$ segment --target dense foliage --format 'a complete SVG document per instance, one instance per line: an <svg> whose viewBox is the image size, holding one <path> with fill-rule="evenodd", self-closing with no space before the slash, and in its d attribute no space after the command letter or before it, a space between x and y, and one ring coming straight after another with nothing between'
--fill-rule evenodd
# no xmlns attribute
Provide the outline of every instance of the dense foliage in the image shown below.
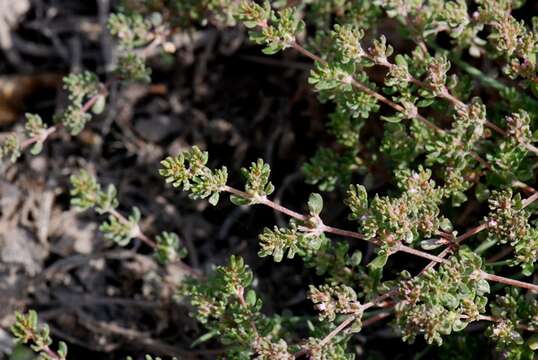
<svg viewBox="0 0 538 360"><path fill-rule="evenodd" d="M296 52L312 64L307 82L331 111L325 123L333 142L317 151L302 169L307 181L323 194L313 193L304 202L306 213L298 213L270 199L276 187L270 182L271 165L260 159L241 171L245 184L242 191L229 185L239 174L228 173L227 167L211 168L208 153L196 146L162 160L159 172L165 182L215 206L227 194L236 206L266 206L291 218L287 226L267 225L259 236L259 257L271 257L277 263L298 257L316 276L317 282L303 285L317 317L303 319L302 329L290 313L267 313L256 287L256 276L242 258L230 254L230 260L206 275L182 262L187 254L177 234L164 231L153 240L141 231L141 212L134 207L128 216L121 215L114 185L103 188L92 174L84 170L71 176L72 205L82 210L91 208L107 217L99 228L107 239L123 247L136 237L154 249L159 263L177 262L189 270L191 277L178 286L178 297L192 308L192 316L208 330L196 343L216 339L226 347L226 359L354 359L354 336L365 327L394 315L391 325L406 343L421 337L434 346L451 346L451 334L462 332L473 322L487 322L486 334L504 359L533 359L538 348L538 324L537 285L533 284L538 252L538 229L536 225L536 178L538 94L538 16L530 24L511 15L525 1L515 0L353 0L265 1L199 0L179 1L156 0L152 1L128 1L108 22L122 52L114 80L149 82L151 72L144 60L145 48L159 46L171 51L167 38L180 29L199 26L243 26L264 54L273 55L283 51ZM104 111L109 84L102 84L96 74L84 72L64 78L70 105L55 117L56 125L48 128L38 114L28 114L25 136L14 134L3 141L0 154L7 161L15 161L29 146L33 155L39 152L50 134L63 129L76 136L95 115ZM64 343L53 351L47 328L38 326L35 312L18 316L12 332L46 359L65 359L67 350ZM324 223L324 198L337 196L348 207L351 231ZM456 229L455 220L470 201L484 204L490 211L470 229ZM376 193L370 175L376 166L385 166L391 175L384 192ZM403 261L390 262L399 252L422 259L425 265L421 271L410 270ZM499 66L495 79L469 63ZM365 255L357 244L361 240L375 245L375 256ZM493 84L498 92L496 101L479 90Z"/></svg>

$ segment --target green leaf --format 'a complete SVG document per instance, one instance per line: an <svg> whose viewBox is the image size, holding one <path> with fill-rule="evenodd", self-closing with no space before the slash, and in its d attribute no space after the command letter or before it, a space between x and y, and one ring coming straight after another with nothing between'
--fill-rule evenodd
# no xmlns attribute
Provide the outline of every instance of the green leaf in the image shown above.
<svg viewBox="0 0 538 360"><path fill-rule="evenodd" d="M538 350L538 334L534 334L536 335L532 335L527 341L527 344L529 348L533 351L534 351Z"/></svg>
<svg viewBox="0 0 538 360"><path fill-rule="evenodd" d="M316 193L312 193L309 198L308 202L308 206L310 214L314 216L319 216L323 208L323 200L320 194Z"/></svg>
<svg viewBox="0 0 538 360"><path fill-rule="evenodd" d="M407 61L406 61L405 57L400 54L397 54L395 57L395 63L398 65L407 65Z"/></svg>
<svg viewBox="0 0 538 360"><path fill-rule="evenodd" d="M38 325L38 319L37 312L34 310L30 310L28 314L28 322L31 329L36 329Z"/></svg>
<svg viewBox="0 0 538 360"><path fill-rule="evenodd" d="M197 339L191 344L191 348L193 348L200 344L208 341L214 337L219 334L218 330L214 330L204 334Z"/></svg>
<svg viewBox="0 0 538 360"><path fill-rule="evenodd" d="M381 116L381 119L388 122L393 123L398 123L402 121L403 119L403 117L398 115L393 115L395 116Z"/></svg>
<svg viewBox="0 0 538 360"><path fill-rule="evenodd" d="M468 323L463 321L459 319L456 319L453 324L452 326L452 330L455 332L458 332L463 330L467 327Z"/></svg>
<svg viewBox="0 0 538 360"><path fill-rule="evenodd" d="M385 253L380 253L377 257L372 260L367 266L372 270L377 270L383 268L386 264L388 259L388 255Z"/></svg>
<svg viewBox="0 0 538 360"><path fill-rule="evenodd" d="M533 275L534 271L534 265L531 263L527 263L522 265L522 274L525 276L529 276Z"/></svg>
<svg viewBox="0 0 538 360"><path fill-rule="evenodd" d="M272 55L278 53L281 49L282 48L278 45L274 44L269 44L268 46L262 49L262 52L267 55Z"/></svg>
<svg viewBox="0 0 538 360"><path fill-rule="evenodd" d="M361 251L359 250L358 250L353 253L348 262L350 265L356 267L360 265L363 256Z"/></svg>
<svg viewBox="0 0 538 360"><path fill-rule="evenodd" d="M453 230L453 226L451 222L448 218L445 218L441 220L440 225L441 230L445 231L446 232L452 232Z"/></svg>
<svg viewBox="0 0 538 360"><path fill-rule="evenodd" d="M252 306L256 305L257 296L255 291L251 289L250 288L247 292L245 299L246 303Z"/></svg>
<svg viewBox="0 0 538 360"><path fill-rule="evenodd" d="M451 199L452 204L454 207L458 207L462 204L466 202L468 198L466 194L460 191L456 191L458 192L454 192Z"/></svg>
<svg viewBox="0 0 538 360"><path fill-rule="evenodd" d="M234 195L230 195L230 201L234 204L238 206L248 205L250 204L250 200Z"/></svg>
<svg viewBox="0 0 538 360"><path fill-rule="evenodd" d="M350 327L350 333L352 334L359 333L362 329L362 320L360 317L353 321Z"/></svg>
<svg viewBox="0 0 538 360"><path fill-rule="evenodd" d="M62 341L60 341L58 345L58 349L57 353L63 358L66 358L68 351L68 349L66 343Z"/></svg>
<svg viewBox="0 0 538 360"><path fill-rule="evenodd" d="M43 147L43 142L39 141L38 140L31 148L30 153L33 155L37 155L42 151Z"/></svg>
<svg viewBox="0 0 538 360"><path fill-rule="evenodd" d="M480 202L484 202L485 201L489 198L490 194L490 192L488 188L485 184L479 183L475 188L475 195L476 199Z"/></svg>
<svg viewBox="0 0 538 360"><path fill-rule="evenodd" d="M490 292L490 286L488 282L486 280L482 279L478 281L477 286L477 294L480 295L489 294Z"/></svg>
<svg viewBox="0 0 538 360"><path fill-rule="evenodd" d="M210 204L214 206L217 205L217 204L219 200L219 194L218 192L214 192L209 198L208 200Z"/></svg>
<svg viewBox="0 0 538 360"><path fill-rule="evenodd" d="M440 297L444 304L450 309L455 309L458 307L459 303L457 297L448 292L446 292L442 294L441 293Z"/></svg>
<svg viewBox="0 0 538 360"><path fill-rule="evenodd" d="M428 107L433 104L434 100L435 99L423 99L419 101L418 101L416 105L420 108Z"/></svg>
<svg viewBox="0 0 538 360"><path fill-rule="evenodd" d="M420 247L425 250L430 251L428 250L433 250L443 245L444 243L445 242L438 240L440 239L425 239L427 240L422 240L420 243Z"/></svg>
<svg viewBox="0 0 538 360"><path fill-rule="evenodd" d="M91 110L93 113L97 115L102 113L104 111L106 103L106 97L103 95L98 95L96 100Z"/></svg>

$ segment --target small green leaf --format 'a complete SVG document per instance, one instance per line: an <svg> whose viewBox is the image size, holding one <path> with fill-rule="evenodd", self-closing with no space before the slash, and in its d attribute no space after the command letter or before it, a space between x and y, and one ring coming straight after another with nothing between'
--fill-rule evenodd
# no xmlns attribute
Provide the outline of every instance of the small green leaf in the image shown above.
<svg viewBox="0 0 538 360"><path fill-rule="evenodd" d="M395 63L398 65L407 65L407 60L406 62L405 57L400 54L397 54L395 57Z"/></svg>
<svg viewBox="0 0 538 360"><path fill-rule="evenodd" d="M281 50L280 46L272 44L269 44L268 46L262 49L262 52L267 55L272 55L280 51Z"/></svg>
<svg viewBox="0 0 538 360"><path fill-rule="evenodd" d="M218 335L218 331L216 330L214 330L204 334L197 339L191 344L191 348L193 348L200 344L208 341L217 335Z"/></svg>
<svg viewBox="0 0 538 360"><path fill-rule="evenodd" d="M58 345L58 350L57 352L62 358L66 358L68 350L66 343L62 341L60 341Z"/></svg>
<svg viewBox="0 0 538 360"><path fill-rule="evenodd" d="M360 265L363 256L361 251L357 250L352 255L349 260L349 264L356 267Z"/></svg>
<svg viewBox="0 0 538 360"><path fill-rule="evenodd" d="M522 274L525 276L529 276L533 275L534 271L534 265L531 263L527 263L522 265Z"/></svg>
<svg viewBox="0 0 538 360"><path fill-rule="evenodd" d="M475 188L475 195L476 199L480 202L484 202L485 201L489 198L490 194L490 192L488 188L485 184L479 183Z"/></svg>
<svg viewBox="0 0 538 360"><path fill-rule="evenodd" d="M458 207L462 204L466 202L468 198L464 192L459 191L454 193L453 194L451 200L452 200L452 204L454 207Z"/></svg>
<svg viewBox="0 0 538 360"><path fill-rule="evenodd" d="M477 294L480 295L486 294L490 293L490 288L489 284L486 280L482 279L478 281L477 286Z"/></svg>
<svg viewBox="0 0 538 360"><path fill-rule="evenodd" d="M250 289L247 293L245 299L246 303L251 306L254 306L256 303L257 298L254 290Z"/></svg>
<svg viewBox="0 0 538 360"><path fill-rule="evenodd" d="M450 309L454 309L458 307L459 303L458 299L453 295L450 293L446 292L442 294L441 295L440 297L444 304Z"/></svg>
<svg viewBox="0 0 538 360"><path fill-rule="evenodd" d="M381 116L381 119L388 122L393 123L398 123L402 121L404 119L400 116L396 115L392 116Z"/></svg>
<svg viewBox="0 0 538 360"><path fill-rule="evenodd" d="M538 334L535 334L530 337L527 342L528 347L533 351L534 351L538 350Z"/></svg>
<svg viewBox="0 0 538 360"><path fill-rule="evenodd" d="M31 148L30 153L33 155L37 155L42 151L43 147L43 143L41 141L37 141Z"/></svg>
<svg viewBox="0 0 538 360"><path fill-rule="evenodd" d="M439 247L445 243L439 239L425 239L427 240L422 240L420 243L420 247L425 250L430 251L428 250L433 250Z"/></svg>
<svg viewBox="0 0 538 360"><path fill-rule="evenodd" d="M428 107L432 104L433 104L434 100L435 99L423 99L419 101L418 101L416 105L421 108Z"/></svg>
<svg viewBox="0 0 538 360"><path fill-rule="evenodd" d="M250 201L249 200L242 197L237 196L233 195L230 195L230 201L234 204L238 206L249 205L250 203Z"/></svg>
<svg viewBox="0 0 538 360"><path fill-rule="evenodd" d="M383 268L386 264L388 259L388 255L385 253L381 253L368 264L368 266L371 270L375 270Z"/></svg>
<svg viewBox="0 0 538 360"><path fill-rule="evenodd" d="M106 103L106 97L103 95L98 95L94 104L92 107L91 111L95 114L97 115L102 113L104 111Z"/></svg>
<svg viewBox="0 0 538 360"><path fill-rule="evenodd" d="M453 228L453 226L451 222L448 218L445 218L441 220L440 225L441 230L442 230L445 232L452 232Z"/></svg>
<svg viewBox="0 0 538 360"><path fill-rule="evenodd" d="M350 333L354 334L355 333L359 333L362 329L362 321L360 317L353 321L350 327Z"/></svg>
<svg viewBox="0 0 538 360"><path fill-rule="evenodd" d="M320 194L316 193L312 193L309 198L308 202L308 206L310 214L314 216L319 216L323 208L323 200Z"/></svg>
<svg viewBox="0 0 538 360"><path fill-rule="evenodd" d="M31 329L36 329L38 324L38 319L37 312L34 310L30 310L28 314L28 322L30 326Z"/></svg>
<svg viewBox="0 0 538 360"><path fill-rule="evenodd" d="M213 192L215 193L212 193L208 200L210 204L214 206L217 205L217 204L219 200L219 193L217 192Z"/></svg>
<svg viewBox="0 0 538 360"><path fill-rule="evenodd" d="M455 332L458 332L463 330L467 327L468 323L463 321L459 319L456 319L453 324L452 326L452 330Z"/></svg>

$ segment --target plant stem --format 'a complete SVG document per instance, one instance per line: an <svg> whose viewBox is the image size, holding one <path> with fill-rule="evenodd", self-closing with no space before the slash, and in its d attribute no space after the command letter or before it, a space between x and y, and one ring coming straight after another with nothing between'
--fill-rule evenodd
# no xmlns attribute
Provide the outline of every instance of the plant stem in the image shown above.
<svg viewBox="0 0 538 360"><path fill-rule="evenodd" d="M353 77L350 80L351 85L373 97L397 111L406 114L405 109L400 105L394 102L363 84ZM291 46L291 47L307 57L324 65L328 65L328 62L304 48L295 41ZM434 131L440 134L444 134L446 132L433 123L416 111L414 117ZM471 155L487 169L491 166L475 152L471 152Z"/></svg>
<svg viewBox="0 0 538 360"><path fill-rule="evenodd" d="M515 187L520 188L525 192L528 194L533 194L538 191L537 190L531 186L528 185L520 181L516 180L515 179L512 183L512 186Z"/></svg>
<svg viewBox="0 0 538 360"><path fill-rule="evenodd" d="M503 258L507 255L511 253L514 249L512 246L506 246L497 253L486 259L488 260L485 261L490 262L494 262L498 261Z"/></svg>
<svg viewBox="0 0 538 360"><path fill-rule="evenodd" d="M274 209L274 210L285 214L300 221L308 220L306 216L285 207L284 207L277 203L266 198L259 199L259 203ZM241 198L251 200L255 198L252 195L248 193L234 188L226 185L221 189Z"/></svg>
<svg viewBox="0 0 538 360"><path fill-rule="evenodd" d="M62 357L54 351L48 346L46 346L41 350L44 352L52 359L55 360L64 360L64 358Z"/></svg>
<svg viewBox="0 0 538 360"><path fill-rule="evenodd" d="M379 313L378 313L367 319L362 322L362 326L363 328L371 325L377 322L386 318L391 315L392 315L392 312L390 311L384 311Z"/></svg>
<svg viewBox="0 0 538 360"><path fill-rule="evenodd" d="M157 243L153 240L151 240L148 236L144 234L138 225L137 226L136 238L138 238L145 243L154 250L157 248ZM131 225L130 221L124 216L115 209L111 207L108 211L109 214L113 216L122 223L127 225ZM181 261L178 261L178 265L182 268L187 272L188 272L190 276L197 278L201 276L200 272Z"/></svg>
<svg viewBox="0 0 538 360"><path fill-rule="evenodd" d="M503 320L503 319L485 315L480 315L479 318L479 320L487 321L496 322ZM517 324L517 328L531 332L538 332L538 329L537 329L533 327L522 324Z"/></svg>
<svg viewBox="0 0 538 360"><path fill-rule="evenodd" d="M248 306L244 298L244 288L242 287L238 287L236 293L239 302L241 306L242 307L246 310L249 311L250 316L251 314L249 310L248 310ZM258 331L256 325L252 319L250 319L249 323L257 339L258 338L261 337L260 336Z"/></svg>
<svg viewBox="0 0 538 360"><path fill-rule="evenodd" d="M497 242L496 240L488 239L487 240L481 243L474 251L476 253L480 255L490 248L496 244L497 244Z"/></svg>
<svg viewBox="0 0 538 360"><path fill-rule="evenodd" d="M348 318L341 323L332 331L324 338L321 341L319 345L323 346L330 342L332 338L342 331L343 330L354 321L355 321L356 317L354 316L349 316Z"/></svg>
<svg viewBox="0 0 538 360"><path fill-rule="evenodd" d="M466 72L477 79L484 84L493 88L500 92L508 92L513 90L513 89L500 81L492 77L485 74L480 70L464 61L454 56L449 56L451 61L453 62ZM518 92L518 94L522 99L524 104L529 107L536 111L538 110L538 101L527 95ZM434 48L440 49L436 45Z"/></svg>
<svg viewBox="0 0 538 360"><path fill-rule="evenodd" d="M45 129L41 134L28 138L21 143L21 150L24 150L34 143L43 142L52 134L57 131L60 127L58 124Z"/></svg>
<svg viewBox="0 0 538 360"><path fill-rule="evenodd" d="M481 276L485 279L522 288L528 289L534 292L538 293L538 285L531 284L519 281L513 280L503 277L486 273L487 272L481 272ZM321 229L326 232L347 237L359 239L370 242L379 246L379 240L375 239L366 239L361 233L341 229L321 224ZM397 250L430 260L433 265L436 263L445 263L448 261L441 256L437 256L400 244ZM309 217L298 213L276 203L266 198L261 204L272 208L277 211L281 212L299 220L303 221ZM249 200L253 199L253 196L247 193L226 185L221 190L243 198Z"/></svg>
<svg viewBox="0 0 538 360"><path fill-rule="evenodd" d="M487 223L483 223L469 230L457 238L456 239L455 244L458 244L470 237L475 235L480 232L488 228ZM527 198L522 202L522 208L525 208L530 205L535 201L538 200L538 193L535 189L531 188L534 192L534 194ZM479 245L476 251L479 255L497 242L486 241ZM450 252L451 248L452 247L448 247L440 253L438 257L442 259ZM423 272L435 266L439 261L432 260L423 270ZM496 259L491 261L498 260Z"/></svg>
<svg viewBox="0 0 538 360"><path fill-rule="evenodd" d="M523 200L522 204L522 208L526 208L527 207L531 204L538 199L538 192L535 192L534 194L524 200Z"/></svg>
<svg viewBox="0 0 538 360"><path fill-rule="evenodd" d="M108 213L115 217L116 219L125 225L131 225L130 221L115 209L112 208L108 210ZM148 245L149 246L154 249L157 247L156 242L155 242L147 237L139 228L136 235L137 239L138 238Z"/></svg>
<svg viewBox="0 0 538 360"><path fill-rule="evenodd" d="M460 108L466 109L469 105L465 103L450 92L450 91L445 84L441 90L442 91L434 91L434 88L430 85L412 76L411 75L410 81L418 86L422 88L430 91L438 97L447 100L455 109ZM486 119L485 125L499 134L505 137L508 135L506 131L502 129L492 122ZM365 53L365 55L368 59L376 64L390 69L395 66L395 65L386 61L378 61L373 57ZM538 148L528 143L522 143L521 145L527 149L528 151L532 152L536 155L538 155ZM420 119L420 114L416 116Z"/></svg>
<svg viewBox="0 0 538 360"><path fill-rule="evenodd" d="M458 244L467 239L471 237L488 228L488 227L487 223L482 223L477 226L474 227L467 231L463 234L456 238L455 243Z"/></svg>
<svg viewBox="0 0 538 360"><path fill-rule="evenodd" d="M57 131L63 127L61 123L52 126L46 129L41 133L29 138L25 140L21 143L21 150L24 150L33 144L38 142L42 143L46 141L50 135ZM100 96L108 96L108 88L111 86L112 82L110 81L103 85L102 84L100 91L89 99L84 104L81 109L81 113L85 113L89 111L94 104L96 103Z"/></svg>
<svg viewBox="0 0 538 360"><path fill-rule="evenodd" d="M522 288L527 289L534 293L538 293L538 285L533 284L520 281L496 275L481 271L480 274L482 279L488 280L499 283Z"/></svg>
<svg viewBox="0 0 538 360"><path fill-rule="evenodd" d="M486 265L489 266L493 267L498 266L504 266L509 264L511 262L508 260L501 260L503 261L490 262L486 262Z"/></svg>
<svg viewBox="0 0 538 360"><path fill-rule="evenodd" d="M43 352L53 360L66 360L58 354L58 353L51 349L48 345L44 345L41 349L40 351ZM39 337L32 329L26 329L27 333L31 339L32 342L36 343L36 342Z"/></svg>
<svg viewBox="0 0 538 360"><path fill-rule="evenodd" d="M384 96L373 90L368 87L352 77L351 79L351 85L366 93L399 112L405 113L405 109L400 105L390 100ZM314 61L324 65L328 65L328 62L304 48L304 47L295 42L292 44L292 48L307 57ZM416 118L422 122L431 129L442 134L443 130L436 125L431 122L421 115L417 113Z"/></svg>

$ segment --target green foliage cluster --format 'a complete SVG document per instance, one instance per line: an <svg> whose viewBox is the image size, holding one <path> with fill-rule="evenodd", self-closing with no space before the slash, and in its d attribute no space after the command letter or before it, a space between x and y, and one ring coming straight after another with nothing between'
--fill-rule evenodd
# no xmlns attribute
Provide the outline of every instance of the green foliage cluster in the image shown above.
<svg viewBox="0 0 538 360"><path fill-rule="evenodd" d="M488 201L490 206L490 213L486 220L488 225L488 233L491 239L502 244L509 243L514 248L515 254L514 258L510 262L511 265L521 265L523 274L530 275L534 273L534 264L538 257L538 229L530 224L529 220L531 213L524 208L519 194L513 196L511 189L498 192L494 192Z"/></svg>
<svg viewBox="0 0 538 360"><path fill-rule="evenodd" d="M179 288L180 300L190 305L192 316L208 330L193 345L214 339L225 345L227 359L290 359L302 357L327 360L354 359L355 333L394 314L391 327L408 343L421 336L431 345L464 347L460 354L476 353L473 343L456 335L473 322L490 321L485 334L504 359L534 359L537 346L538 286L532 283L538 255L538 231L535 220L537 193L531 186L536 181L538 66L538 17L529 25L511 15L524 0L308 0L300 2L276 1L157 0L153 1L125 1L122 11L110 17L108 25L121 50L116 76L121 80L150 82L150 71L144 59L145 52L161 45L170 49L168 38L177 28L210 24L234 26L242 23L254 44L262 45L265 55L291 50L313 62L307 82L330 111L325 124L333 143L321 148L302 166L307 182L325 194L311 193L301 214L269 199L275 188L270 179L271 166L260 159L241 171L245 189L229 186L227 167L211 168L208 153L195 146L162 160L159 172L165 182L188 193L192 199L206 199L215 207L226 193L236 206L266 206L291 218L287 226L266 226L258 237L259 255L277 263L297 257L316 274L306 286L317 317L300 316L299 321L308 328L298 329L289 311L268 315L256 285L255 276L242 258L232 255L226 265L219 266L204 277L195 271ZM159 263L179 261L187 255L176 233L163 232L153 241L140 230L141 211L134 207L127 218L120 214L116 188L110 184L105 190L87 171L71 176L72 205L84 210L91 208L107 218L100 228L106 238L123 247L138 238L152 248ZM65 78L70 104L58 121L70 134L77 135L94 114L102 112L107 91L96 75L86 72ZM37 115L27 114L26 139L21 142L16 134L6 137L0 148L1 157L14 161L30 144L35 154L58 125L50 127ZM19 316L13 330L19 341L32 342L36 351L51 357L50 338L31 313ZM348 219L358 223L358 231L340 229L324 223L324 200L342 196L349 211ZM394 280L395 253L419 256L430 264L412 263ZM502 70L495 78L464 62L468 57L483 58L482 63L501 64ZM468 229L458 229L464 217L490 205L484 221ZM387 170L383 190L373 195L373 167ZM364 254L354 241L366 240L377 249ZM488 86L499 91L498 102L481 95L490 93ZM384 34L387 23L402 30L397 34ZM448 35L448 44L439 45L440 34ZM63 344L55 359L66 357ZM523 200L520 190L532 194Z"/></svg>
<svg viewBox="0 0 538 360"><path fill-rule="evenodd" d="M135 52L135 49L143 47L149 44L153 41L159 41L159 34L152 31L154 27L162 25L162 17L155 13L153 17L145 17L135 12L127 14L120 13L111 15L108 21L108 27L110 34L114 36L118 41L118 45L122 52L118 60L118 64L116 72L119 77L124 79L145 82L150 82L151 71L146 65L144 59Z"/></svg>
<svg viewBox="0 0 538 360"><path fill-rule="evenodd" d="M92 114L99 114L104 110L105 102L105 90L103 85L95 74L88 71L85 71L79 74L72 74L63 78L64 88L68 93L69 104L63 112L59 113L54 116L55 125L49 126L44 122L40 115L27 113L24 128L24 134L21 135L14 133L9 134L0 145L0 160L7 160L14 162L20 157L26 148L31 147L30 152L33 155L37 155L42 151L44 142L48 139L49 136L61 127L65 128L71 135L78 135L92 118Z"/></svg>
<svg viewBox="0 0 538 360"><path fill-rule="evenodd" d="M39 354L39 358L43 360L65 360L67 356L67 345L63 342L59 342L57 351L52 350L50 346L53 342L48 325L44 324L39 324L37 313L31 309L27 314L17 313L16 316L16 320L11 329L12 334L13 334L18 342L24 344L29 344L32 350Z"/></svg>
<svg viewBox="0 0 538 360"><path fill-rule="evenodd" d="M26 120L23 134L11 133L0 140L0 161L6 161L15 162L28 147L32 155L37 155L42 151L44 142L54 133L63 128L70 134L74 136L79 135L93 117L102 113L105 109L109 90L113 83L120 81L149 83L151 72L145 61L149 50L158 49L160 45L165 49L173 48L172 44L165 42L166 35L170 34L170 28L158 12L147 12L140 9L140 13L132 11L119 12L110 16L108 26L110 32L117 40L120 53L116 66L109 81L102 83L96 73L85 71L68 75L63 78L64 88L67 93L68 103L64 110L54 115L52 121L54 125L50 125L37 114L26 114Z"/></svg>
<svg viewBox="0 0 538 360"><path fill-rule="evenodd" d="M360 185L351 185L347 193L346 203L351 210L350 219L359 220L361 225L361 232L369 239L377 237L385 244L387 251L392 246L401 242L412 243L421 238L433 236L442 226L443 230L450 229L451 225L449 220L441 216L439 207L445 195L443 188L436 187L434 181L430 179L432 171L421 169L417 173L405 169L396 174L399 179L399 185L403 192L400 197L392 197L388 196L382 197L376 196L369 205L365 187Z"/></svg>
<svg viewBox="0 0 538 360"><path fill-rule="evenodd" d="M304 229L294 221L290 221L290 228L279 228L275 226L273 229L265 228L259 236L260 248L258 253L259 257L272 256L275 262L281 262L286 252L288 259L294 258L296 254L303 257L307 255L316 252L322 244L324 240L323 236L307 229Z"/></svg>
<svg viewBox="0 0 538 360"><path fill-rule="evenodd" d="M242 168L241 173L244 178L246 183L245 188L245 192L249 195L247 199L240 196L232 196L231 201L237 205L250 205L262 202L269 195L273 193L274 189L273 184L269 181L270 171L270 166L261 159L258 159L257 162L251 164L250 169Z"/></svg>
<svg viewBox="0 0 538 360"><path fill-rule="evenodd" d="M463 249L447 263L440 266L438 270L434 271L430 269L419 276L411 279L411 275L407 271L402 274L403 283L398 286L400 300L395 308L396 322L401 331L403 340L412 342L418 334L422 334L427 342L442 344L442 335L447 335L453 332L462 331L471 322L478 320L481 313L485 311L487 300L486 295L491 291L488 282L480 277L478 270L481 266L481 259L469 249Z"/></svg>
<svg viewBox="0 0 538 360"><path fill-rule="evenodd" d="M536 327L538 324L538 301L534 298L526 297L517 289L510 289L503 295L498 295L493 303L490 304L492 315L499 320L489 327L488 332L496 342L498 350L506 354L507 359L520 359L533 358L535 350L538 350L538 337L535 335L529 336L525 336L523 331L526 326Z"/></svg>
<svg viewBox="0 0 538 360"><path fill-rule="evenodd" d="M315 304L315 308L319 311L319 317L322 322L325 318L329 321L334 321L337 315L352 315L357 318L353 327L356 332L360 331L361 326L362 306L357 300L357 295L351 287L344 285L329 285L325 284L317 288L314 286L310 285L309 298Z"/></svg>
<svg viewBox="0 0 538 360"><path fill-rule="evenodd" d="M174 233L164 231L156 237L156 242L154 243L143 234L139 226L141 218L141 213L139 209L135 207L131 208L131 213L127 218L117 211L119 204L116 187L111 184L104 191L95 177L83 169L80 173L70 176L71 188L71 205L76 208L82 211L92 208L100 215L108 215L108 218L98 227L106 239L120 246L126 246L130 244L132 239L137 238L144 240L154 247L156 259L163 264L170 262L178 261L187 256L187 250L180 242L178 235Z"/></svg>
<svg viewBox="0 0 538 360"><path fill-rule="evenodd" d="M213 206L218 203L220 194L226 185L227 177L227 171L226 167L213 171L206 166L208 159L208 153L201 150L195 146L193 148L175 157L169 157L161 162L162 167L159 171L160 175L164 177L167 183L171 184L175 187L182 187L183 191L188 191L190 195L193 199L204 199L209 197L209 201Z"/></svg>
<svg viewBox="0 0 538 360"><path fill-rule="evenodd" d="M278 318L273 319L265 316L261 313L262 301L252 288L253 274L242 258L232 256L226 266L220 266L204 281L190 280L181 286L180 294L190 297L190 303L194 308L193 316L207 327L208 332L197 341L197 343L208 340L212 337L218 336L222 344L234 346L229 352L230 357L241 359L251 359L255 354L257 359L263 360L276 359L292 359L285 341L279 338L280 322Z"/></svg>
<svg viewBox="0 0 538 360"><path fill-rule="evenodd" d="M101 112L103 107L104 95L100 93L101 85L96 75L90 72L86 71L80 74L73 74L64 78L64 87L68 92L70 104L65 111L60 117L63 125L71 135L77 135L83 130L87 122L91 120L91 116L86 109L84 109L85 100L95 97L96 101L91 110L97 114Z"/></svg>

